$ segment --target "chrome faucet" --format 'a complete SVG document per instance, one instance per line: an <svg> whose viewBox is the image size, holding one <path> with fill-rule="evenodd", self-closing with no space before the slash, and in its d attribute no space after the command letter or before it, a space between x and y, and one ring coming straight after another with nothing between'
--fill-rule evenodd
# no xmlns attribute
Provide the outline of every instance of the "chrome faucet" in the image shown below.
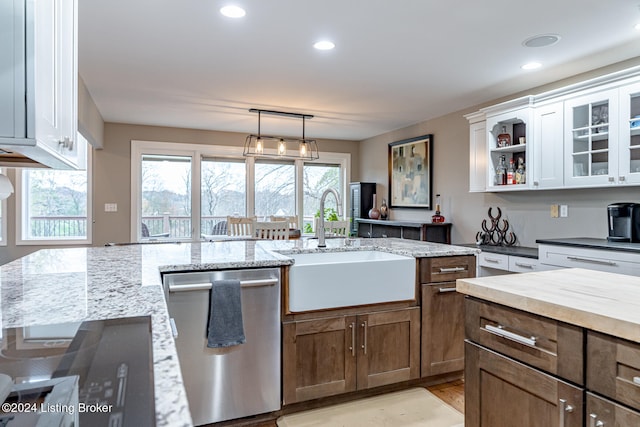
<svg viewBox="0 0 640 427"><path fill-rule="evenodd" d="M342 216L342 203L338 191L332 188L329 188L324 191L321 197L320 202L320 217L318 223L318 227L317 231L318 237L318 247L326 247L325 239L324 208L325 201L328 194L332 193L336 197L337 210L338 216Z"/></svg>

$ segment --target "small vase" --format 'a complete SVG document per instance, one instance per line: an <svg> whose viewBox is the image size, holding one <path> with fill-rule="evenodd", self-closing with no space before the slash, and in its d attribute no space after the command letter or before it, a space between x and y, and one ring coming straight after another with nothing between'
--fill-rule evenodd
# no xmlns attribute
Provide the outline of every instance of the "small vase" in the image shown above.
<svg viewBox="0 0 640 427"><path fill-rule="evenodd" d="M379 219L380 215L380 212L376 206L377 204L376 196L374 193L373 198L373 207L369 210L368 214L370 219Z"/></svg>
<svg viewBox="0 0 640 427"><path fill-rule="evenodd" d="M379 208L380 214L380 219L385 220L387 219L388 215L388 207L386 203L386 199L383 199L380 209Z"/></svg>

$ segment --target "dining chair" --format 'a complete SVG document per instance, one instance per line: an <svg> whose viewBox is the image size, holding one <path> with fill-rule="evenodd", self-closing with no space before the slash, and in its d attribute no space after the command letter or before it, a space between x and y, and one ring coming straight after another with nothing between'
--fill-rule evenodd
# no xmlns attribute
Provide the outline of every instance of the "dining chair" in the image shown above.
<svg viewBox="0 0 640 427"><path fill-rule="evenodd" d="M255 217L241 217L227 216L227 236L238 236L255 237L255 227L256 221Z"/></svg>
<svg viewBox="0 0 640 427"><path fill-rule="evenodd" d="M350 229L350 220L348 217L343 220L329 221L325 220L324 224L325 230L325 236L334 237L348 237ZM318 225L319 218L314 218L314 224L315 236L318 237L318 229L317 225Z"/></svg>
<svg viewBox="0 0 640 427"><path fill-rule="evenodd" d="M289 240L289 225L288 221L268 221L264 222L255 222L256 234L259 239L280 240Z"/></svg>
<svg viewBox="0 0 640 427"><path fill-rule="evenodd" d="M272 216L274 215L270 216L270 221L287 221L290 229L299 229L298 221L298 217L297 215L291 216Z"/></svg>

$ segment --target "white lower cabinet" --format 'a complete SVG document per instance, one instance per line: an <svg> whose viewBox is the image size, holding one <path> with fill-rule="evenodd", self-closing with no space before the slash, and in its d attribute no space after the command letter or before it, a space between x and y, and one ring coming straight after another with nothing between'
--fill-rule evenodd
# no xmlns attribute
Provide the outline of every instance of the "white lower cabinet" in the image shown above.
<svg viewBox="0 0 640 427"><path fill-rule="evenodd" d="M569 246L552 245L539 244L539 260L543 265L548 266L575 268L582 268L629 275L640 276L640 255L631 252L604 250Z"/></svg>
<svg viewBox="0 0 640 427"><path fill-rule="evenodd" d="M549 270L559 268L555 266L541 264L537 259L533 258L487 252L482 252L478 257L478 277L484 277L494 275L513 273L522 273Z"/></svg>

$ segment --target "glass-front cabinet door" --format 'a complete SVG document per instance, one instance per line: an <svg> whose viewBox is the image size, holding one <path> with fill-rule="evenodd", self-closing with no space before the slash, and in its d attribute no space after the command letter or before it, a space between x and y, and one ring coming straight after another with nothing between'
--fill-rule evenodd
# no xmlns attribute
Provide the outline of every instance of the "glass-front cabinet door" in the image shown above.
<svg viewBox="0 0 640 427"><path fill-rule="evenodd" d="M565 105L565 186L582 186L614 184L618 182L618 93L616 89L596 93L568 100Z"/></svg>
<svg viewBox="0 0 640 427"><path fill-rule="evenodd" d="M631 183L636 184L640 183L640 82L629 86L622 87L620 90L620 114L621 118L620 123L619 154L619 174L618 179L620 183Z"/></svg>

